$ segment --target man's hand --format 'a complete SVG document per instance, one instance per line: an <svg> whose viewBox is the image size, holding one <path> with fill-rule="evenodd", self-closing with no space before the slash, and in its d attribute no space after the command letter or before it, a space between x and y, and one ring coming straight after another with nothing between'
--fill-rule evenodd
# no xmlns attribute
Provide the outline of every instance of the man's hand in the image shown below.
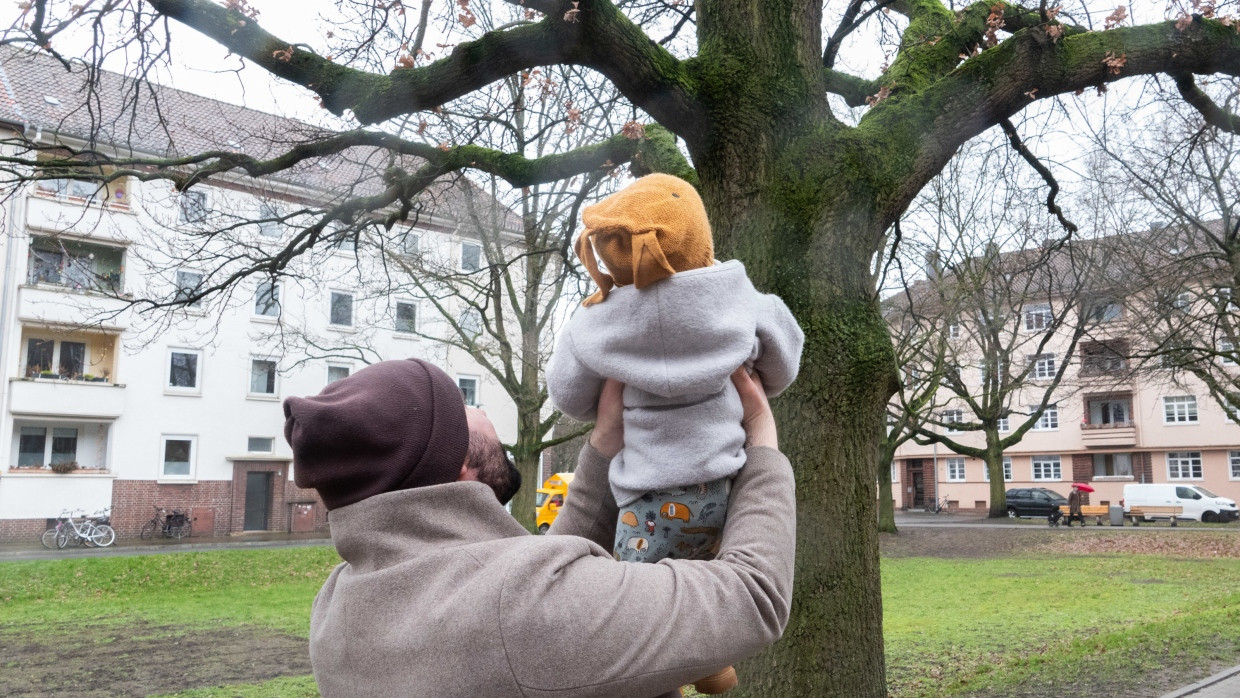
<svg viewBox="0 0 1240 698"><path fill-rule="evenodd" d="M746 367L741 366L731 376L741 398L743 409L742 425L746 433L746 447L763 446L778 449L776 424L766 396L757 374L751 375Z"/></svg>
<svg viewBox="0 0 1240 698"><path fill-rule="evenodd" d="M623 384L613 379L607 379L600 394L595 425L589 440L590 445L602 455L610 459L616 455L623 447Z"/></svg>

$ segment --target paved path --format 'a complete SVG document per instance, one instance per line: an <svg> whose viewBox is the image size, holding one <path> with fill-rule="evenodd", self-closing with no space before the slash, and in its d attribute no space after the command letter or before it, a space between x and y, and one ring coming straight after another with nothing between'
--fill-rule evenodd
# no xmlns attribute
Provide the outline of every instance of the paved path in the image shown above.
<svg viewBox="0 0 1240 698"><path fill-rule="evenodd" d="M1240 697L1240 666L1236 666L1218 673L1203 680L1167 694L1161 698L1235 698Z"/></svg>
<svg viewBox="0 0 1240 698"><path fill-rule="evenodd" d="M987 518L984 514L966 513L951 514L914 511L896 511L895 516L896 527L998 528L1031 530L1048 527L1044 517L1019 519L1014 521L1006 518L994 519ZM1084 528L1088 530L1107 531L1151 531L1155 530L1233 532L1240 533L1240 524L1235 523L1221 524L1199 524L1193 521L1189 526L1183 522L1173 529L1167 521L1148 522L1136 527L1126 522L1123 526L1097 525L1091 520Z"/></svg>
<svg viewBox="0 0 1240 698"><path fill-rule="evenodd" d="M146 540L131 538L118 539L114 545L107 548L72 547L61 550L47 550L37 540L30 544L21 543L0 545L0 563L8 561L56 559L79 557L100 557L170 553L209 550L299 547L331 544L325 533L301 534L275 533L262 533L234 536L193 538L180 541L166 539Z"/></svg>

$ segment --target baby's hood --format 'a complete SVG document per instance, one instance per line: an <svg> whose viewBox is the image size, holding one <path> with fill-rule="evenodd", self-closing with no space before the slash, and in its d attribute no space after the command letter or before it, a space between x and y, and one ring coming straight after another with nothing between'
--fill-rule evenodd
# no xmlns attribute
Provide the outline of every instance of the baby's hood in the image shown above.
<svg viewBox="0 0 1240 698"><path fill-rule="evenodd" d="M631 285L615 288L602 303L578 309L566 327L578 360L600 376L617 379L627 385L664 397L713 394L723 388L731 373L754 355L759 296L738 260L721 264L680 272L640 290Z"/></svg>

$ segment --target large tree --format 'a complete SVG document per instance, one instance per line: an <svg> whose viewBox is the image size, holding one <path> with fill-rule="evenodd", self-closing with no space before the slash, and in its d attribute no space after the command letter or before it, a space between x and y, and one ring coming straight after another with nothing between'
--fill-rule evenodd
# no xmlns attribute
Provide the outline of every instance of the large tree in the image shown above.
<svg viewBox="0 0 1240 698"><path fill-rule="evenodd" d="M1173 73L1195 105L1207 110L1218 108L1192 81L1193 74L1240 73L1240 39L1230 19L1195 15L1138 26L1123 26L1116 14L1097 32L1086 12L1073 24L1060 9L981 1L954 10L939 0L843 0L831 7L811 0L622 2L603 0L514 0L529 16L459 42L444 55L428 62L381 41L384 26L399 25L421 46L418 16L401 2L340 1L339 24L364 28L352 50L266 28L244 0L129 0L76 4L31 0L8 38L55 51L64 23L86 24L104 36L113 25L146 36L145 51L130 51L135 64L161 54L165 17L192 28L273 75L313 92L330 111L358 124L273 157L253 158L231 151L215 151L169 163L143 162L133 176L169 178L181 189L216 173L238 170L256 178L351 147L371 145L420 160L393 160L379 192L344 200L290 243L290 256L318 242L327 222L389 211L398 218L413 195L440 175L465 168L496 175L519 187L560 179L633 160L636 171L663 170L697 183L711 217L721 255L743 259L758 287L782 295L807 333L802 378L776 403L787 453L796 465L799 549L792 619L784 640L745 667L745 689L756 695L886 695L875 508L875 474L885 406L898 381L892 349L876 296L874 263L890 226L963 143L1036 102L1138 75ZM367 127L431 110L510 75L552 63L589 67L609 80L641 113L626 134L566 153L532 157L460 143L430 146ZM836 67L846 53L867 50L857 31L878 20L895 40L885 70L856 76ZM461 25L474 23L469 1L458 0ZM861 119L842 118L845 110L870 104Z"/></svg>

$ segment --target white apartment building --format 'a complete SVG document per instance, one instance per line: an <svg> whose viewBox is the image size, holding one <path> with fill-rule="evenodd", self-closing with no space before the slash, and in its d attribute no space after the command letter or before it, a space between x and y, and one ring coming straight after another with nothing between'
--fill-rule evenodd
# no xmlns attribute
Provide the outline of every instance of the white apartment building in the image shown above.
<svg viewBox="0 0 1240 698"><path fill-rule="evenodd" d="M1049 407L1019 443L1003 451L1005 489L1039 487L1067 495L1073 482L1085 482L1097 490L1086 499L1091 504L1119 504L1126 483L1181 483L1201 486L1217 495L1240 500L1240 429L1200 381L1185 371L1172 372L1150 367L1134 372L1127 356L1148 339L1129 321L1152 301L1152 281L1144 278L1128 298L1101 298L1085 305L1096 322L1070 355L1068 334L1076 320L1065 323L1038 354L1014 358L1034 365L1024 390L1012 397L1009 406L1015 413L999 425L1000 437L1008 435L1041 400L1046 386L1062 361L1069 363L1063 382L1053 393ZM990 484L984 460L956 454L943 445L919 445L911 441L898 448L892 465L894 506L909 509L929 508L944 497L957 508L983 510L989 508ZM951 431L950 421L974 421L967 406L952 398L939 406L940 431L968 447L984 448L985 440L981 431ZM1051 326L1048 305L1033 300L1021 308L1022 317L1010 325L1031 338L1044 333ZM963 355L958 362L961 377L972 395L980 395L984 376L979 357ZM1207 288L1175 298L1177 312L1214 312L1200 307L1212 290ZM965 343L977 329L966 319L951 326L948 342Z"/></svg>
<svg viewBox="0 0 1240 698"><path fill-rule="evenodd" d="M240 281L229 294L170 312L128 302L134 299L172 297L216 281L209 267L176 263L194 248L196 224L213 217L273 217L330 198L366 176L364 158L341 157L256 186L253 180L225 175L178 195L166 181L117 180L100 192L93 183L48 179L2 191L0 321L0 434L10 444L9 461L0 471L0 541L34 540L63 509L94 511L111 505L113 524L120 536L136 535L158 505L191 514L194 535L323 529L327 518L315 493L294 486L295 463L283 435L283 398L310 394L375 360L414 357L430 359L456 377L468 402L485 406L503 441L516 440L516 410L506 394L469 355L423 335L444 336L447 326L425 298L375 282L396 272L378 250L450 264L465 273L486 264L477 235L453 216L450 193L412 225L396 225L389 238L316 250L277 281L256 275ZM272 149L281 146L274 134L305 132L304 124L167 88L154 87L167 129L137 119L138 131L118 130L126 120L119 100L132 83L114 74L105 81L114 87L118 113L103 131L126 134L124 144L135 152L159 157L212 149L261 148L254 134L263 134ZM43 143L81 147L90 128L75 78L50 59L0 51L0 138L9 154L19 133ZM222 252L265 255L285 244L301 227L270 222L238 227ZM474 311L460 311L459 323L480 323Z"/></svg>

